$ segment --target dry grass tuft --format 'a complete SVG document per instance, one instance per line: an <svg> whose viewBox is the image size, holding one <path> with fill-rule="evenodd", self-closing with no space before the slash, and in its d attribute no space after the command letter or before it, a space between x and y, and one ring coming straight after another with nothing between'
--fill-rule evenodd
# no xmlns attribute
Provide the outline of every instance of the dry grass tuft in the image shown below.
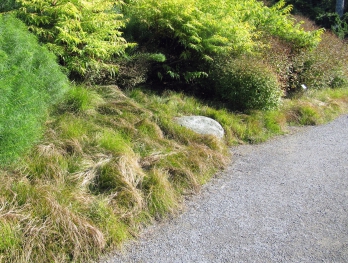
<svg viewBox="0 0 348 263"><path fill-rule="evenodd" d="M91 159L83 159L83 160L80 166L80 171L77 172L71 175L73 180L79 182L78 184L79 184L81 189L87 189L93 182L98 175L98 174L100 170L103 166L111 161L111 157L104 155L100 154L102 155L99 155L97 161L95 161Z"/></svg>

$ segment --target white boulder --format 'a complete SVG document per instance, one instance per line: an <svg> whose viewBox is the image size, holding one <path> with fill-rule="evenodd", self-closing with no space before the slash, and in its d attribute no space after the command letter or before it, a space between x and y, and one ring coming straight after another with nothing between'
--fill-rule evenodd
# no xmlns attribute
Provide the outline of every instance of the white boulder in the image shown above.
<svg viewBox="0 0 348 263"><path fill-rule="evenodd" d="M199 134L204 134L217 136L218 138L222 139L224 135L224 130L222 126L216 121L213 119L203 116L182 116L184 117L179 117L175 118L175 121L180 125L192 130L193 131Z"/></svg>

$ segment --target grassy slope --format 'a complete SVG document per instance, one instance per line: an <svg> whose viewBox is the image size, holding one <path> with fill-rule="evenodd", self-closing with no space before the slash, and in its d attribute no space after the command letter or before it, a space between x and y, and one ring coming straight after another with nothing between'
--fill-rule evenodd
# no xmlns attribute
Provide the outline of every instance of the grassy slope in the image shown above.
<svg viewBox="0 0 348 263"><path fill-rule="evenodd" d="M113 247L120 245L125 239L135 237L142 226L179 210L184 196L194 193L217 171L226 166L230 159L228 146L243 143L259 143L275 135L286 133L289 125L313 125L326 122L348 110L348 89L328 89L320 91L309 91L299 98L285 101L279 110L268 112L251 112L247 114L232 113L225 109L216 109L185 95L169 92L159 95L153 94L146 90L136 89L124 93L115 86L98 86L92 87L78 86L71 89L65 100L51 115L46 124L46 134L40 143L18 163L0 171L0 262L85 262ZM172 118L184 115L204 115L215 119L221 123L227 133L223 142L211 136L200 136L174 123Z"/></svg>
<svg viewBox="0 0 348 263"><path fill-rule="evenodd" d="M309 93L299 99L285 101L280 110L271 112L255 112L248 115L231 113L225 110L217 110L204 105L192 98L169 92L161 96L138 90L130 91L127 96L114 86L106 87L75 87L70 93L64 104L60 105L47 124L47 132L42 142L18 164L0 171L0 232L3 236L0 240L0 262L66 262L70 261L83 262L113 246L121 244L123 240L136 235L143 224L177 211L184 195L193 193L218 170L223 168L228 162L227 145L246 142L261 142L274 135L286 132L288 124L314 124L326 122L342 112L346 112L348 107L348 89L329 90ZM226 132L226 142L221 142L213 137L197 135L173 123L172 117L192 114L205 115L216 119L222 124Z"/></svg>

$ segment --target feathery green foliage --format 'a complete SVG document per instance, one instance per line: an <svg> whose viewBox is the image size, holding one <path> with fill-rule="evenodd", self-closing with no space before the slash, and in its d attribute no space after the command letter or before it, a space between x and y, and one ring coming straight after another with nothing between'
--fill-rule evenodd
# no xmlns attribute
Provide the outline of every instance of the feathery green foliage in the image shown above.
<svg viewBox="0 0 348 263"><path fill-rule="evenodd" d="M40 46L34 36L30 35L22 22L8 15L0 15L0 102L0 163L2 164L10 162L30 147L38 139L42 132L41 127L45 119L49 106L58 101L66 90L68 86L67 78L61 71L53 54L49 53L46 48Z"/></svg>
<svg viewBox="0 0 348 263"><path fill-rule="evenodd" d="M118 68L111 61L114 56L122 56L125 52L126 48L133 46L133 44L127 43L122 36L121 28L125 26L126 21L120 11L120 7L123 1L104 0L90 1L72 0L74 1L61 0L57 1L45 0L27 1L29 0L16 0L17 6L14 11L18 17L28 25L29 30L38 36L39 40L45 44L49 50L53 51L57 55L60 60L61 64L67 68L72 76L87 77L97 75L102 71L106 71L112 75L116 75Z"/></svg>
<svg viewBox="0 0 348 263"><path fill-rule="evenodd" d="M230 0L226 1L219 0L215 1L171 0L158 1L152 0L131 0L125 7L125 13L130 19L126 32L128 38L139 43L140 47L144 48L151 52L161 52L167 57L166 62L153 68L153 73L158 75L161 79L179 79L189 82L197 78L207 77L209 63L217 55L229 56L258 51L263 44L259 39L262 35L267 34L273 35L290 42L297 48L314 48L319 42L322 31L305 32L289 15L291 7L284 7L285 2L281 1L276 5L270 8L264 6L262 2L253 0L243 1Z"/></svg>

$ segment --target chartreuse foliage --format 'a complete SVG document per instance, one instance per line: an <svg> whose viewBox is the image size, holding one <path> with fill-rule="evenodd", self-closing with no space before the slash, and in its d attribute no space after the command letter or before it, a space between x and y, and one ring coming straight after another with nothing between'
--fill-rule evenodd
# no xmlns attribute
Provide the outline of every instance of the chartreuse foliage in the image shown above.
<svg viewBox="0 0 348 263"><path fill-rule="evenodd" d="M45 48L39 45L36 38L28 32L23 23L19 20L7 15L0 15L0 122L0 164L8 163L30 147L39 137L41 133L41 128L47 112L48 107L59 100L66 89L68 85L67 79L56 62L56 58Z"/></svg>
<svg viewBox="0 0 348 263"><path fill-rule="evenodd" d="M52 51L59 57L60 61L72 74L76 74L81 77L86 77L91 74L98 74L99 71L106 70L112 74L117 74L117 66L111 64L110 61L114 56L120 56L124 54L126 48L132 46L132 44L127 43L122 36L121 28L125 26L126 21L123 17L119 10L122 1L104 0L72 0L74 1L60 0L55 1L49 0L16 0L17 5L14 11L18 17L28 25L29 30L39 37L39 40L44 43L48 49Z"/></svg>
<svg viewBox="0 0 348 263"><path fill-rule="evenodd" d="M265 34L272 35L292 43L295 48L314 48L319 42L322 31L306 32L288 16L292 7L285 7L285 2L281 1L276 5L270 8L265 6L262 1L250 0L245 1L231 0L227 1L223 0L212 1L198 0L165 0L161 1L151 0L130 0L128 6L125 7L125 13L130 19L127 30L127 35L138 42L141 46L152 52L161 52L166 55L167 61L160 67L154 68L160 78L168 78L181 79L188 82L196 78L207 77L209 65L205 63L212 61L216 55L233 56L243 53L252 53L260 50L264 44L261 40Z"/></svg>

